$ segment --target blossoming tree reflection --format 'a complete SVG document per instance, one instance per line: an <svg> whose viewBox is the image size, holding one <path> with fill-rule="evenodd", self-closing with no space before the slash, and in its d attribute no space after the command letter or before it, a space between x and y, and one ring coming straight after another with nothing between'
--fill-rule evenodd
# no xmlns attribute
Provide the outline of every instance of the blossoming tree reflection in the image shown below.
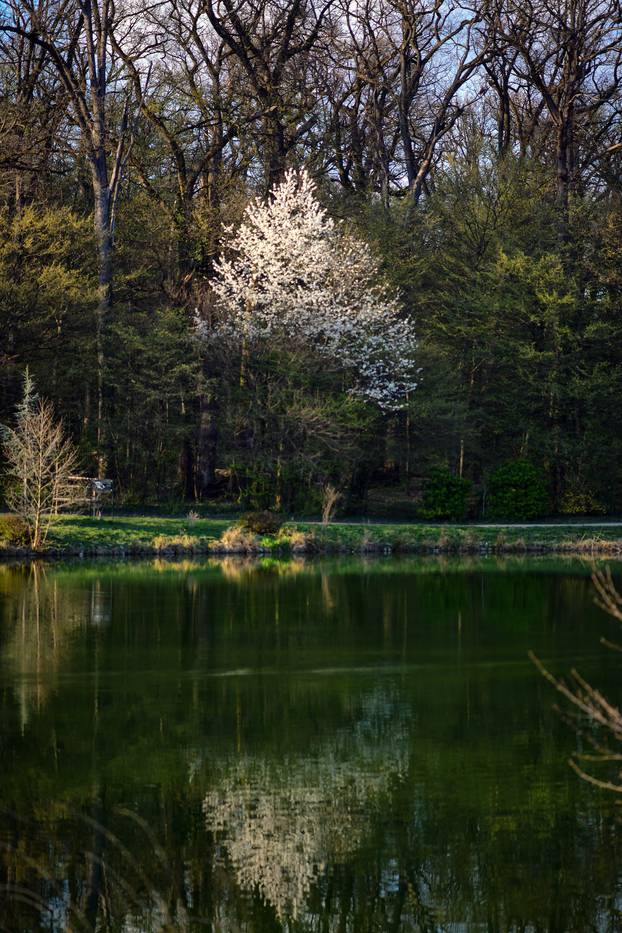
<svg viewBox="0 0 622 933"><path fill-rule="evenodd" d="M230 762L205 797L203 806L208 829L217 835L221 860L233 866L239 886L249 892L259 892L262 898L273 906L279 919L297 918L304 914L306 901L313 887L329 865L349 859L364 844L371 817L377 818L384 795L406 774L408 734L408 714L389 693L376 689L362 700L358 720L348 732L340 731L307 755L270 760L244 755Z"/></svg>

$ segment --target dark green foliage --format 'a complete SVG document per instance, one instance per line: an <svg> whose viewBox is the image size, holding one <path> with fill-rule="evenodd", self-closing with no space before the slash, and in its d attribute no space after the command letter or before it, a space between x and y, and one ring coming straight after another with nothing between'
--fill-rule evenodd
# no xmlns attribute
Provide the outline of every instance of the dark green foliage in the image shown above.
<svg viewBox="0 0 622 933"><path fill-rule="evenodd" d="M283 523L283 518L275 512L268 510L248 512L240 518L239 525L244 529L257 535L275 535L279 530Z"/></svg>
<svg viewBox="0 0 622 933"><path fill-rule="evenodd" d="M403 412L385 412L351 395L347 377L294 346L274 346L248 356L204 352L193 331L195 308L209 316L211 262L221 245L207 205L195 202L191 222L179 225L161 146L149 135L137 146L168 208L150 190L123 184L116 232L114 305L106 321L103 375L103 457L106 474L114 479L116 506L187 509L198 501L215 508L274 509L289 515L318 514L323 484L330 481L344 491L344 514L448 520L470 515L468 488L435 475L438 463L449 463L479 491L503 464L521 457L546 466L548 499L516 506L502 499L503 515L618 513L622 510L622 198L617 185L598 198L588 191L573 198L567 243L560 242L555 188L544 156L499 157L483 130L465 121L451 161L441 163L412 223L404 223L404 198L390 198L386 207L368 193L341 191L336 183L320 187L329 209L382 255L386 273L402 295L405 313L415 318L420 379ZM82 197L78 169L64 178L44 177L39 196L16 212L11 204L12 179L0 193L0 423L11 421L26 365L78 445L85 472L96 475L98 446L97 358L95 336L97 282L90 201ZM222 196L218 223L237 223L252 191L240 176ZM418 512L414 477L431 478ZM487 518L498 508L489 487L484 504Z"/></svg>
<svg viewBox="0 0 622 933"><path fill-rule="evenodd" d="M339 477L344 488L350 486L358 468L376 447L379 460L383 452L378 440L382 441L384 424L378 409L349 393L342 375L326 367L309 348L304 352L280 343L269 349L252 351L243 359L233 354L213 362L212 369L219 374L216 394L219 400L219 454L230 478L230 492L244 508L256 510L269 509L301 514L317 511L320 507L321 487L328 477ZM240 373L243 367L244 379L241 386Z"/></svg>
<svg viewBox="0 0 622 933"><path fill-rule="evenodd" d="M422 503L418 511L421 517L431 520L444 520L459 521L465 518L467 511L469 495L473 484L468 479L454 475L447 468L439 468L432 471L426 479Z"/></svg>
<svg viewBox="0 0 622 933"><path fill-rule="evenodd" d="M185 480L182 462L185 445L192 443L198 416L196 396L199 370L199 355L189 327L188 315L183 310L162 307L148 312L119 310L112 328L107 358L109 384L108 401L114 432L108 455L122 477L121 492L125 500L138 504L146 501L167 502L193 497L193 490Z"/></svg>
<svg viewBox="0 0 622 933"><path fill-rule="evenodd" d="M10 514L0 516L0 541L7 545L18 547L24 547L28 545L29 541L29 535L27 526L23 519L16 515Z"/></svg>
<svg viewBox="0 0 622 933"><path fill-rule="evenodd" d="M528 521L546 516L550 508L550 501L544 473L533 464L524 460L517 460L505 464L491 475L488 487L486 517L505 520Z"/></svg>

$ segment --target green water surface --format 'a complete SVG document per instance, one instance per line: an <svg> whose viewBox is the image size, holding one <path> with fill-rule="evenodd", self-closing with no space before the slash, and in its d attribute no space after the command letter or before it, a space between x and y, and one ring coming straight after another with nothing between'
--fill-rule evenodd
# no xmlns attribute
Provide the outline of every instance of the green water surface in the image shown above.
<svg viewBox="0 0 622 933"><path fill-rule="evenodd" d="M617 638L615 624L594 605L589 567L578 562L458 561L389 558L380 560L146 563L0 566L0 930L24 931L318 931L447 931L451 933L622 930L622 851L618 807L612 796L580 780L566 763L583 740L552 710L555 694L526 657L532 648L557 675L576 666L618 703L621 657L601 646L600 637Z"/></svg>

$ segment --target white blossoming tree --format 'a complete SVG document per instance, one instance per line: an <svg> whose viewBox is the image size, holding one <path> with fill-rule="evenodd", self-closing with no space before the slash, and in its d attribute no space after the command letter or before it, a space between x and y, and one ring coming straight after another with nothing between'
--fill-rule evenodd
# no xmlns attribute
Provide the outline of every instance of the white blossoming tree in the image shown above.
<svg viewBox="0 0 622 933"><path fill-rule="evenodd" d="M256 199L246 210L244 221L230 242L228 254L217 263L213 287L217 312L209 328L200 322L199 329L206 340L232 349L236 347L246 356L273 347L296 349L342 375L348 392L374 402L383 410L399 409L417 382L414 364L415 339L411 323L403 317L398 297L380 276L378 263L367 244L344 231L343 225L332 220L316 198L314 183L306 172L290 172L274 190L268 204Z"/></svg>

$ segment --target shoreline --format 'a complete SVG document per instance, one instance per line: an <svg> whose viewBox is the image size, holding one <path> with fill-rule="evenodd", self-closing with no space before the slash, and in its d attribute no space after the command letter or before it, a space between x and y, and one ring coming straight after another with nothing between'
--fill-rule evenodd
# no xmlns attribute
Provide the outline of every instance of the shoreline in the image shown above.
<svg viewBox="0 0 622 933"><path fill-rule="evenodd" d="M287 521L275 535L256 535L243 530L229 519L186 519L143 516L91 519L81 516L63 516L55 527L47 546L39 551L0 543L0 559L51 560L71 558L80 560L101 557L125 559L145 557L237 556L342 555L362 554L383 556L396 555L560 555L596 558L622 558L622 525L600 523L475 525L372 523L337 522L327 525L301 521Z"/></svg>

